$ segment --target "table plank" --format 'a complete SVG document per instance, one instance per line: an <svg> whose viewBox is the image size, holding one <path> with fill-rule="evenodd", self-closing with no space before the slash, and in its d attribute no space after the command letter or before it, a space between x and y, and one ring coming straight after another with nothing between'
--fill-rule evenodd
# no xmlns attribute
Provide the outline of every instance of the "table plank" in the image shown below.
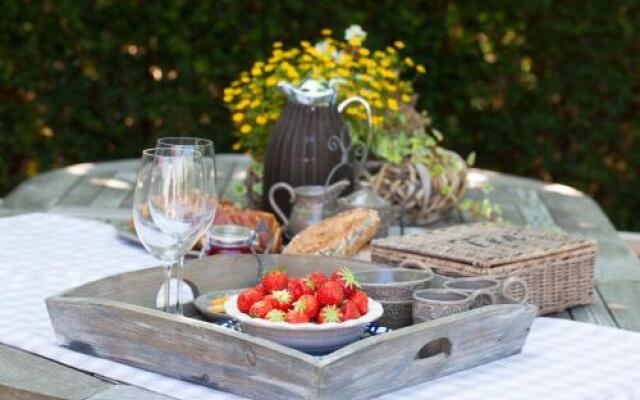
<svg viewBox="0 0 640 400"><path fill-rule="evenodd" d="M47 399L82 400L108 389L112 385L90 375L37 356L0 344L0 399Z"/></svg>
<svg viewBox="0 0 640 400"><path fill-rule="evenodd" d="M110 388L87 399L88 400L174 400L174 398L165 396L132 386L124 385L115 385Z"/></svg>
<svg viewBox="0 0 640 400"><path fill-rule="evenodd" d="M86 207L92 202L102 189L99 185L94 184L89 181L94 177L88 175L80 177L79 181L66 193L67 194L58 200L57 206L72 207Z"/></svg>
<svg viewBox="0 0 640 400"><path fill-rule="evenodd" d="M570 309L571 316L576 321L611 327L619 327L618 325L612 316L610 311L604 301L600 292L596 286L593 296L593 302L591 305L583 306L577 306Z"/></svg>
<svg viewBox="0 0 640 400"><path fill-rule="evenodd" d="M134 173L132 178L131 171L118 171L112 175L106 178L100 176L90 177L89 183L101 187L101 190L89 205L90 208L111 208L118 209L126 199L130 193L134 191L136 182L136 177Z"/></svg>

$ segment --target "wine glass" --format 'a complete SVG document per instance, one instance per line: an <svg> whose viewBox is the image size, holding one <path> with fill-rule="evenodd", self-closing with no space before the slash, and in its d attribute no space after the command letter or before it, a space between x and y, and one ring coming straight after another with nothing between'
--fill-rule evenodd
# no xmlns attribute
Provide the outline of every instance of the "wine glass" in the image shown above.
<svg viewBox="0 0 640 400"><path fill-rule="evenodd" d="M187 250L191 249L203 232L208 229L213 220L214 211L207 192L206 164L203 160L202 153L194 149L178 148L154 148L143 151L134 194L133 211L134 223L139 239L150 254L162 261L165 272L164 299L164 310L173 313L169 299L169 284L173 267L177 263Z"/></svg>
<svg viewBox="0 0 640 400"><path fill-rule="evenodd" d="M206 192L209 198L209 202L213 210L214 220L218 202L216 190L216 172L214 144L212 140L195 137L162 137L157 140L156 145L159 148L168 148L190 150L200 152L203 158L206 188ZM178 260L177 281L177 306L179 314L182 310L181 295L181 290L183 285L184 265L184 255ZM208 230L208 226L202 233L203 235Z"/></svg>

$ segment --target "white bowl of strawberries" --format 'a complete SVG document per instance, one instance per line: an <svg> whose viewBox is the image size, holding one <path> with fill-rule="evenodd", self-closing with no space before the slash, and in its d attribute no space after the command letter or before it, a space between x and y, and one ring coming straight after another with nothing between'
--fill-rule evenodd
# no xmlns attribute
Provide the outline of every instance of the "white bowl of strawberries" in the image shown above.
<svg viewBox="0 0 640 400"><path fill-rule="evenodd" d="M249 334L260 337L312 354L326 354L358 339L367 325L381 317L383 313L382 305L359 290L359 285L351 271L346 268L340 268L332 273L330 278L321 272L314 272L303 278L289 278L285 272L277 270L266 273L257 285L231 297L224 305L225 313L241 323L243 331Z"/></svg>

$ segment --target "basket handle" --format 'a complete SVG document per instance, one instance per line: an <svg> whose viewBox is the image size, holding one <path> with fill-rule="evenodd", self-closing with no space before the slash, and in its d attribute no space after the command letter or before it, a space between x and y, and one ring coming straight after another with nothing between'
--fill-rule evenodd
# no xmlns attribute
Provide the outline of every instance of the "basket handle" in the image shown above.
<svg viewBox="0 0 640 400"><path fill-rule="evenodd" d="M523 304L527 302L529 298L529 291L527 283L521 278L515 276L511 276L504 280L501 285L501 296L509 302L520 304ZM521 287L522 295L518 298L513 297L511 294L514 287Z"/></svg>

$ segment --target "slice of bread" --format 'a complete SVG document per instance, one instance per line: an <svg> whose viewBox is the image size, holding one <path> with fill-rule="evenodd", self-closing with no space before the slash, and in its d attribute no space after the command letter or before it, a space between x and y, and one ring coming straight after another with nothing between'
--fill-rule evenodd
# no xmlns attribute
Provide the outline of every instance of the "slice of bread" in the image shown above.
<svg viewBox="0 0 640 400"><path fill-rule="evenodd" d="M380 226L381 222L378 213L374 210L363 208L358 208L335 215L309 227L298 233L284 250L282 254L307 254L350 257L354 255L373 238Z"/></svg>

